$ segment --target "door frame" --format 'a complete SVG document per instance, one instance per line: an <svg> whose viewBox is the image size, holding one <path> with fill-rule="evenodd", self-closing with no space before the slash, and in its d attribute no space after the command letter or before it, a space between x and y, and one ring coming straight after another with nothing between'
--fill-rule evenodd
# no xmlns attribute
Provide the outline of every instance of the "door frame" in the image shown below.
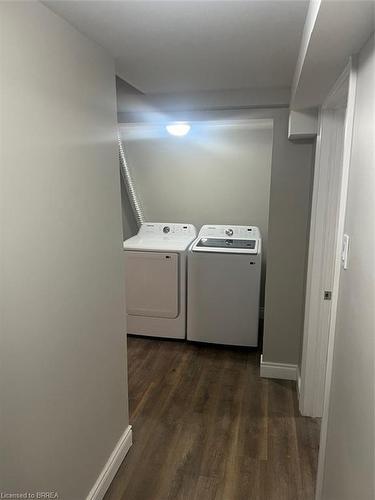
<svg viewBox="0 0 375 500"><path fill-rule="evenodd" d="M336 247L336 257L334 271L334 281L333 294L336 300L332 304L332 312L330 320L330 324L326 364L326 368L323 409L323 414L321 427L317 479L316 482L316 500L321 500L324 476L328 423L330 397L332 377L336 319L339 289L340 275L342 267L342 243L343 239L347 198L352 146L353 130L355 111L357 73L357 57L352 57L347 68L348 74L348 88L347 107L345 124L344 141L342 165L342 177L339 216L337 228L337 232L339 236Z"/></svg>
<svg viewBox="0 0 375 500"><path fill-rule="evenodd" d="M332 364L332 352L336 315L342 241L347 192L354 110L356 79L356 62L351 58L345 69L334 85L321 107L319 115L319 131L317 139L312 206L306 292L304 330L301 369L299 376L299 407L302 415L314 417L322 417L328 404ZM324 291L331 292L331 300L324 300Z"/></svg>

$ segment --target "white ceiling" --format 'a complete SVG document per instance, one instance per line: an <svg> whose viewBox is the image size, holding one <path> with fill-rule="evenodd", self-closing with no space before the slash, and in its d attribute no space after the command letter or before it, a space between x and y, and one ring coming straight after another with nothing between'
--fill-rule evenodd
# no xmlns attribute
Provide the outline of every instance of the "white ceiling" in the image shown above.
<svg viewBox="0 0 375 500"><path fill-rule="evenodd" d="M375 4L373 0L368 1L356 0L336 2L331 0L321 2L316 13L316 18L310 33L305 56L296 75L296 85L292 97L292 109L300 109L316 107L321 105L339 76L347 65L350 56L356 54L374 32L375 26ZM338 17L338 8L340 13Z"/></svg>
<svg viewBox="0 0 375 500"><path fill-rule="evenodd" d="M142 1L99 1L83 0L67 1L63 0L53 1L49 0L44 3L83 33L100 44L115 58L118 75L140 90L146 93L187 92L268 87L290 87L298 53L308 2L303 0L291 1L270 1L266 0L224 1L211 0L201 1Z"/></svg>

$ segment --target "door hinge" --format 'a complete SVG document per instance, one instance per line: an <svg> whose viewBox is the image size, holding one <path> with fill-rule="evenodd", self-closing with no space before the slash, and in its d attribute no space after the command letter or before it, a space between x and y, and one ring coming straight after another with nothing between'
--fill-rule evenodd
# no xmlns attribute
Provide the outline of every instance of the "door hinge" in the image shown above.
<svg viewBox="0 0 375 500"><path fill-rule="evenodd" d="M332 291L329 291L325 290L324 293L324 300L331 300L332 298Z"/></svg>

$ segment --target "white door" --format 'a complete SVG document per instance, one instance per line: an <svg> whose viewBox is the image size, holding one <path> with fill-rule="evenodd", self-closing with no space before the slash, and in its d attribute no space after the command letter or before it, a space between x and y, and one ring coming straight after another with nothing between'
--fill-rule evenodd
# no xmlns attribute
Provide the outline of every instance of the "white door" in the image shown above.
<svg viewBox="0 0 375 500"><path fill-rule="evenodd" d="M330 344L332 344L336 313L339 270L348 177L355 90L355 71L352 65L348 65L328 96L321 110L320 117L320 130L317 143L310 236L310 242L306 292L305 322L304 327L299 409L304 416L322 417L330 358Z"/></svg>
<svg viewBox="0 0 375 500"><path fill-rule="evenodd" d="M170 253L139 251L125 251L126 287L126 296L127 314L131 315L164 318L176 318L179 313L179 289L178 254Z"/></svg>

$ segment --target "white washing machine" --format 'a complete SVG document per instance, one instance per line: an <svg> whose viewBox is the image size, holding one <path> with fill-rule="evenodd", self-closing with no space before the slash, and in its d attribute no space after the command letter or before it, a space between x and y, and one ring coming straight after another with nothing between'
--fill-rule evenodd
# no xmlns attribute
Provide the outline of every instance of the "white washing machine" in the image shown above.
<svg viewBox="0 0 375 500"><path fill-rule="evenodd" d="M196 228L190 224L144 223L139 230L138 234L124 242L125 253L127 330L128 334L181 339L186 338L186 271L187 249L196 236Z"/></svg>
<svg viewBox="0 0 375 500"><path fill-rule="evenodd" d="M261 261L261 237L259 229L254 226L205 225L201 229L197 238L190 247L188 257L188 307L187 338L192 341L242 346L258 346L259 305L260 291Z"/></svg>

